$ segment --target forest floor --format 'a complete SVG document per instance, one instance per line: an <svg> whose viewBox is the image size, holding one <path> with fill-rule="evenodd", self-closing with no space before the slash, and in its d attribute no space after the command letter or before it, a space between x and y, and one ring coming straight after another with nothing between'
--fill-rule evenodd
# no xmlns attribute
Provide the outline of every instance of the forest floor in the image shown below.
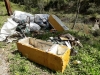
<svg viewBox="0 0 100 75"><path fill-rule="evenodd" d="M8 65L10 64L6 61L7 59L7 57L4 49L0 49L0 75L8 75L9 67Z"/></svg>

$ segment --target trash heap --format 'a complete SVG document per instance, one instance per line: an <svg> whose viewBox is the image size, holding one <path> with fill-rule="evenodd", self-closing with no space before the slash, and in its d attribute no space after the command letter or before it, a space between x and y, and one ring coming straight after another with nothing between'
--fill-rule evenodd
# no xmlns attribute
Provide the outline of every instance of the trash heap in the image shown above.
<svg viewBox="0 0 100 75"><path fill-rule="evenodd" d="M47 40L53 43L54 44L64 45L68 47L71 51L71 55L76 55L77 53L77 51L73 48L76 46L78 46L83 47L83 46L80 41L80 40L72 36L71 34L67 33L68 34L61 35L57 37L49 37L50 40Z"/></svg>
<svg viewBox="0 0 100 75"><path fill-rule="evenodd" d="M58 55L62 55L66 52L67 48L65 48L68 47L71 51L71 55L76 55L77 53L77 51L73 48L76 46L78 46L83 47L83 46L80 41L80 40L72 36L71 34L67 33L68 34L61 35L54 37L48 37L50 38L46 41L44 41L34 38L30 38L29 40L29 44L33 46L42 50L45 50L46 52L50 52L50 51L54 54ZM63 46L67 46L65 47ZM55 52L52 52L53 51Z"/></svg>
<svg viewBox="0 0 100 75"><path fill-rule="evenodd" d="M63 72L65 68L69 61L70 55L70 54L73 55L77 54L77 52L78 51L74 50L74 46L79 46L83 47L83 46L80 42L80 40L74 37L70 34L69 33L60 35L58 36L52 37L51 35L47 41L41 40L31 36L32 34L36 34L40 35L41 34L46 32L47 29L49 31L47 32L52 32L54 33L58 31L62 32L68 30L69 30L69 28L61 22L61 21L58 17L54 15L42 14L38 14L32 15L32 14L20 11L16 11L10 16L12 17L8 18L7 23L6 21L1 29L0 34L0 41L8 40L7 41L7 42L11 42L17 39L12 39L8 37L22 37L20 38L22 39L18 40L17 45L19 51L23 53L22 54L26 56L30 59L34 61L50 68L54 70L60 71ZM53 65L55 66L52 66Z"/></svg>
<svg viewBox="0 0 100 75"><path fill-rule="evenodd" d="M12 42L12 41L17 39L13 38L9 38L11 37L9 36L14 37L12 36L17 37L15 36L19 37L23 37L22 38L31 36L33 34L41 34L41 32L42 30L45 34L45 30L47 30L53 32L60 31L64 31L69 30L69 28L61 22L61 21L58 17L54 15L44 14L36 14L32 15L32 14L20 11L14 11L13 16L12 14L10 18L8 18L7 22L5 22L1 30L0 35L0 41L8 40L6 41L8 42ZM55 44L64 45L65 45L70 49L71 49L72 52L73 50L73 46L74 46L78 45L82 47L82 45L79 40L80 39L78 39L74 37L70 34L69 33L67 34L62 35L55 37L49 37L49 40L47 41L51 42L56 46Z"/></svg>
<svg viewBox="0 0 100 75"><path fill-rule="evenodd" d="M20 52L25 56L29 58L31 60L35 62L45 66L53 70L57 71L64 72L64 71L66 67L66 65L68 65L70 59L70 55L76 55L77 53L77 52L74 48L74 46L79 46L83 47L83 46L78 39L72 36L71 34L67 33L67 34L56 36L58 37L49 37L49 40L46 41L45 39L45 41L43 40L31 37L29 37L21 39L17 42L17 47L19 51ZM80 64L82 63L78 60L75 60L71 63L76 64Z"/></svg>
<svg viewBox="0 0 100 75"><path fill-rule="evenodd" d="M2 41L7 40L5 39L9 36L14 36L12 35L17 36L15 35L19 36L18 35L21 37L26 37L28 35L29 37L29 34L35 32L35 33L39 33L40 30L48 30L52 29L52 28L57 30L59 31L68 30L68 29L61 21L58 17L54 15L42 14L36 14L32 15L32 14L20 11L14 11L13 16L12 14L10 18L8 18L7 22L5 22L0 32L0 41Z"/></svg>

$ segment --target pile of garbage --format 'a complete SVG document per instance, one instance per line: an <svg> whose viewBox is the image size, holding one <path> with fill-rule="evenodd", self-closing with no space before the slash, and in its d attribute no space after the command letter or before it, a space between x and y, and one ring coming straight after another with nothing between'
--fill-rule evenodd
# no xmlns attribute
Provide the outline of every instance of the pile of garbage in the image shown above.
<svg viewBox="0 0 100 75"><path fill-rule="evenodd" d="M67 33L68 34L61 35L54 37L49 37L49 39L45 41L35 38L29 38L29 45L33 45L32 46L45 51L48 52L50 52L57 55L62 55L66 52L67 48L71 50L71 55L76 55L77 53L77 49L76 51L74 47L77 46L83 47L83 46L80 41L80 40L72 36L71 34Z"/></svg>
<svg viewBox="0 0 100 75"><path fill-rule="evenodd" d="M77 54L77 50L74 49L75 46L78 46L83 47L83 46L78 38L75 37L70 34L71 33L63 34L53 37L51 35L48 40L44 41L31 36L33 34L38 34L38 35L42 32L40 31L44 31L44 34L47 29L49 33L50 32L56 33L54 32L58 31L64 31L69 30L69 28L61 22L61 21L58 17L54 15L44 14L38 14L32 15L32 14L20 11L15 11L11 17L7 19L7 23L6 21L1 29L0 34L0 41L5 41L6 39L8 43L14 41L12 40L16 40L15 37L20 37L24 39L21 39L22 41L19 40L18 43L20 43L19 46L21 43L24 44L29 47L31 46L33 49L36 48L35 50L37 51L38 50L44 50L46 52L51 53L58 56L60 55L63 56L65 52L66 55L67 53L68 57L68 61L69 59L69 54L72 55L76 55ZM80 63L80 61L74 61L75 64ZM24 49L22 46L20 50L24 51L21 49ZM69 53L68 55L67 52L68 50L69 52ZM13 37L14 38L9 38L9 37ZM68 63L67 61L66 63Z"/></svg>
<svg viewBox="0 0 100 75"><path fill-rule="evenodd" d="M53 44L56 44L65 45L70 49L72 54L70 55L76 55L77 53L77 51L73 48L76 46L78 46L83 47L83 46L80 41L80 40L68 33L67 34L61 35L57 37L50 37L50 40L47 40L53 42Z"/></svg>
<svg viewBox="0 0 100 75"><path fill-rule="evenodd" d="M33 15L29 13L19 11L15 11L13 14L13 16L12 14L10 18L8 18L7 23L6 21L2 28L0 34L0 41L1 41L5 40L7 36L10 36L18 33L19 31L20 35L20 36L24 36L25 38L25 33L29 32L30 31L36 31L36 32L40 30L42 28L39 26L43 26L48 27L45 25L48 25L43 23L47 21L47 17L50 15L44 14L39 14ZM41 16L41 20L40 18Z"/></svg>
<svg viewBox="0 0 100 75"><path fill-rule="evenodd" d="M61 21L57 16L53 15L49 16L51 15L45 14L38 14L32 15L32 14L20 11L14 11L13 16L12 14L10 18L8 18L7 22L5 22L0 32L0 41L2 41L6 40L8 36L12 36L15 35L13 36L17 35L18 36L19 35L21 37L26 37L26 35L27 35L34 32L37 33L41 30L47 30L45 29L49 30L53 28L54 29L62 30L61 29L61 28L65 30L69 30L68 29ZM51 21L54 21L55 19L55 22L56 24L53 24L54 22ZM54 20L52 20L53 18ZM56 25L58 26L55 26ZM61 25L63 26L60 26Z"/></svg>
<svg viewBox="0 0 100 75"><path fill-rule="evenodd" d="M56 16L55 15L43 14L38 14L32 15L32 14L20 11L16 11L10 16L12 17L8 18L7 22L5 22L0 32L0 41L8 40L6 41L11 42L14 40L15 40L17 39L12 39L10 38L9 40L9 36L14 36L21 37L23 38L28 36L29 38L30 34L35 34L40 33L41 30L45 31L46 30L53 31L57 30L58 31L64 31L68 30L68 27L62 23L60 19ZM74 37L70 34L69 33L67 34L62 35L55 37L49 37L49 40L48 41L53 43L54 44L65 45L72 51L73 51L73 47L78 45L82 47L82 45L79 40L80 39L78 39Z"/></svg>

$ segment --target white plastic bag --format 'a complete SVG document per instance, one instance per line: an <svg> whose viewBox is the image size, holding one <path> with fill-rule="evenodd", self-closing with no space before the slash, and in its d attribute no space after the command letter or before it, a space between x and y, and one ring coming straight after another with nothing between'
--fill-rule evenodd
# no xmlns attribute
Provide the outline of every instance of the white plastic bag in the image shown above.
<svg viewBox="0 0 100 75"><path fill-rule="evenodd" d="M30 25L30 31L35 31L36 32L40 31L41 28L38 24L34 23L31 22Z"/></svg>
<svg viewBox="0 0 100 75"><path fill-rule="evenodd" d="M29 16L30 20L30 22L34 22L34 15L32 15L32 14L20 11L14 11L13 16L12 14L12 18L15 18L13 19L21 21L24 20L22 21L27 22Z"/></svg>
<svg viewBox="0 0 100 75"><path fill-rule="evenodd" d="M8 20L3 26L0 32L0 41L1 41L5 40L7 36L10 36L16 32L15 30L18 24L18 23L15 22L11 19L13 18L8 18Z"/></svg>

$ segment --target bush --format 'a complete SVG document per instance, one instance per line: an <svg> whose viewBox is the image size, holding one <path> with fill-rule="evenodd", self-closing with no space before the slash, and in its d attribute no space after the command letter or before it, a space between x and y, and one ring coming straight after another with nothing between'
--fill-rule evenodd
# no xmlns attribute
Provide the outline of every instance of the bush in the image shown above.
<svg viewBox="0 0 100 75"><path fill-rule="evenodd" d="M92 33L94 34L92 35L96 36L100 36L100 29L98 29Z"/></svg>

